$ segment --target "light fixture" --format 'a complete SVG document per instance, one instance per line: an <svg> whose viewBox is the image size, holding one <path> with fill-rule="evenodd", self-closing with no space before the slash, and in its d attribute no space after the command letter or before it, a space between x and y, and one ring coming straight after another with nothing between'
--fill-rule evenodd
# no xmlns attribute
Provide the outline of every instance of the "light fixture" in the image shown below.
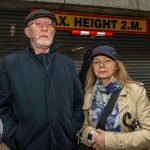
<svg viewBox="0 0 150 150"><path fill-rule="evenodd" d="M16 24L10 24L10 35L13 36L15 35L16 28Z"/></svg>
<svg viewBox="0 0 150 150"><path fill-rule="evenodd" d="M78 47L74 49L71 50L74 51L75 51L83 49L85 47Z"/></svg>

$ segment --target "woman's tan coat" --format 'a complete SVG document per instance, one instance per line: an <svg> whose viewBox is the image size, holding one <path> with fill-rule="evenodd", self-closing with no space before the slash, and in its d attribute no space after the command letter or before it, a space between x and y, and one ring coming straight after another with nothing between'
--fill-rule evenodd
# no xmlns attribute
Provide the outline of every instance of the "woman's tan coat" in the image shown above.
<svg viewBox="0 0 150 150"><path fill-rule="evenodd" d="M0 142L0 150L10 150L5 144Z"/></svg>
<svg viewBox="0 0 150 150"><path fill-rule="evenodd" d="M148 98L146 95L146 91L142 84L137 82L133 82L128 84L122 89L122 90L118 98L118 104L120 115L120 120L122 128L122 132L105 132L105 149L110 150L124 149L129 150L141 150L143 149L150 150L150 103ZM93 129L91 121L92 109L91 110L92 100L92 94L93 89L90 90L85 93L85 99L83 108L85 112L85 120L83 125L82 134L82 141L84 144L88 145L87 140L88 133ZM138 120L142 128L139 128L135 131L131 132L130 133L128 128L124 126L122 121L123 115L127 112L131 113L132 117L132 119L128 119L128 124L132 124L133 118L139 119Z"/></svg>

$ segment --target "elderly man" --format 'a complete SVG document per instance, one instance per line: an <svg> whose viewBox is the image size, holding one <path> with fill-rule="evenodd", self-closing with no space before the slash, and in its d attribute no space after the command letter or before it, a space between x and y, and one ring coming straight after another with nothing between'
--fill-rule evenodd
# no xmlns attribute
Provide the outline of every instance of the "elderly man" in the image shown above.
<svg viewBox="0 0 150 150"><path fill-rule="evenodd" d="M0 64L0 114L2 133L1 140L12 150L75 150L75 145L74 140L77 132L80 128L83 122L84 118L82 107L83 103L83 95L81 85L74 65L71 59L54 51L58 47L54 41L55 29L56 18L54 14L48 11L42 9L38 9L29 14L25 19L25 33L28 38L28 45L26 49L10 54L4 58Z"/></svg>

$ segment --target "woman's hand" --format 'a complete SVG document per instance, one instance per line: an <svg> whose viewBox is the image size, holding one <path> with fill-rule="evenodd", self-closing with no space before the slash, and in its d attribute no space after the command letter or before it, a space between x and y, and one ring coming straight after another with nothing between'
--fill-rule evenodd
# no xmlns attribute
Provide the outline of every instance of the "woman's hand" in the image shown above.
<svg viewBox="0 0 150 150"><path fill-rule="evenodd" d="M100 129L96 129L94 133L93 134L91 142L91 146L96 150L103 150L105 146L105 131L104 131Z"/></svg>
<svg viewBox="0 0 150 150"><path fill-rule="evenodd" d="M94 132L93 131L92 139L93 139L100 135L96 130L96 128Z"/></svg>

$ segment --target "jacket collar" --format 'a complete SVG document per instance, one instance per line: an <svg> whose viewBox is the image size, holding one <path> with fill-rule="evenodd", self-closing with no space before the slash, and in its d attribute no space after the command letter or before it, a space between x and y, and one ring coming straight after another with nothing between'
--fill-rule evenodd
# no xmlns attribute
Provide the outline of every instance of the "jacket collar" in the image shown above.
<svg viewBox="0 0 150 150"><path fill-rule="evenodd" d="M54 42L53 42L50 47L50 49L49 53L52 54L58 47L58 45ZM30 40L27 40L27 45L26 49L35 54L35 52L30 42Z"/></svg>
<svg viewBox="0 0 150 150"><path fill-rule="evenodd" d="M92 100L93 90L94 87L92 87L86 91L84 100L85 100L83 107L84 110L86 110L90 108L91 108L92 104ZM118 98L118 102L120 103L124 103L122 104L121 105L121 111L127 104L122 101L122 99L127 93L129 87L128 86L124 86L121 91L119 95L121 96Z"/></svg>
<svg viewBox="0 0 150 150"><path fill-rule="evenodd" d="M127 93L128 92L132 91L131 90L132 83L136 83L134 82L136 81L131 82L133 81L130 82L123 87L120 93L120 96L125 96ZM93 89L94 87L93 86L85 92L88 94L89 93L93 94ZM144 85L138 82L135 82L138 84L142 85Z"/></svg>

